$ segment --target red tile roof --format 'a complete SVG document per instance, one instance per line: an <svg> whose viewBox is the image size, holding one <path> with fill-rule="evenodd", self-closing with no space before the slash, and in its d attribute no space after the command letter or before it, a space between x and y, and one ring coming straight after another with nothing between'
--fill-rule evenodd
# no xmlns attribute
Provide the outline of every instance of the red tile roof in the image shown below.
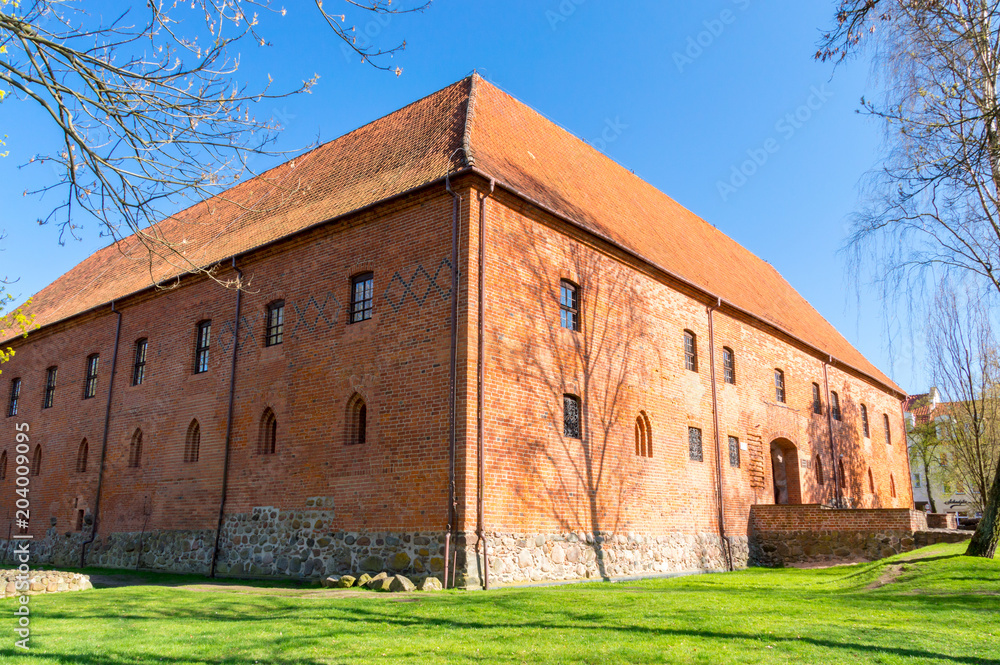
<svg viewBox="0 0 1000 665"><path fill-rule="evenodd" d="M463 165L449 160L458 148L464 148L469 165L506 188L611 241L664 270L828 354L902 394L902 390L862 356L768 264L652 186L514 98L473 75L155 225L155 233L187 247L185 258L199 265L209 265L297 231L432 182ZM156 258L151 269L140 240L134 236L95 253L36 295L30 309L39 325L50 324L143 289L152 283L183 274L181 262Z"/></svg>

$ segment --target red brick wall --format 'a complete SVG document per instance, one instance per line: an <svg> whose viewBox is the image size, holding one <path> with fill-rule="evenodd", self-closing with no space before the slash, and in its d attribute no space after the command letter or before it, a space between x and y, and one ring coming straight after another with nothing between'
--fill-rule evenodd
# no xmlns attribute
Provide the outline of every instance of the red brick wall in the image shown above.
<svg viewBox="0 0 1000 665"><path fill-rule="evenodd" d="M754 531L769 533L789 533L807 530L814 531L837 531L871 533L891 531L902 531L913 532L927 529L927 521L923 512L910 509L830 509L815 505L778 506L774 505L758 505L752 507L751 516Z"/></svg>

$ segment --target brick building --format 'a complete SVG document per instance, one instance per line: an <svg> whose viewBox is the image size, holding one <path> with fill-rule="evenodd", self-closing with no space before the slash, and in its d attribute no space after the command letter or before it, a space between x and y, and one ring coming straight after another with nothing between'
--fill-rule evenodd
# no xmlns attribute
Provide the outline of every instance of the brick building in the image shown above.
<svg viewBox="0 0 1000 665"><path fill-rule="evenodd" d="M486 571L494 582L647 574L746 565L749 507L756 503L821 503L868 507L912 506L900 389L846 341L773 268L648 184L477 76L471 76L160 223L160 233L187 246L186 259L248 283L243 291L228 290L148 255L134 238L96 253L36 295L30 307L41 328L12 342L17 354L2 370L5 417L0 419L0 528L15 534L16 425L28 423L31 511L36 560L208 572L239 576L315 576L361 568L455 575L458 585L480 585Z"/></svg>

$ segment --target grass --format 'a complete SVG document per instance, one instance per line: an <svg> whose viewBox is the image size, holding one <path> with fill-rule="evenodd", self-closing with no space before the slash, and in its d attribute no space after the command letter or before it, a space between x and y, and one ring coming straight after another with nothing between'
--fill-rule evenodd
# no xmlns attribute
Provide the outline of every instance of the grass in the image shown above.
<svg viewBox="0 0 1000 665"><path fill-rule="evenodd" d="M600 583L476 592L389 594L326 591L269 583L206 587L204 578L137 573L149 584L32 597L32 648L27 654L13 649L14 599L0 600L0 663L39 664L76 663L87 665L158 663L231 665L270 663L306 665L385 662L404 663L850 663L936 663L1000 665L1000 562L960 556L963 545L940 545L869 564L813 570L764 570L612 584Z"/></svg>

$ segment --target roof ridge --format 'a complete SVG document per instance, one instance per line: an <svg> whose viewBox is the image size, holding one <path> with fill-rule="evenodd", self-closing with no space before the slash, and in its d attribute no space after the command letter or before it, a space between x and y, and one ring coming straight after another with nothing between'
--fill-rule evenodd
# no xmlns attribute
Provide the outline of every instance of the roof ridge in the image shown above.
<svg viewBox="0 0 1000 665"><path fill-rule="evenodd" d="M472 153L471 144L471 139L472 123L474 119L477 88L478 73L474 70L470 77L470 86L468 96L462 143L462 149L465 155L467 166L475 166L475 159Z"/></svg>

